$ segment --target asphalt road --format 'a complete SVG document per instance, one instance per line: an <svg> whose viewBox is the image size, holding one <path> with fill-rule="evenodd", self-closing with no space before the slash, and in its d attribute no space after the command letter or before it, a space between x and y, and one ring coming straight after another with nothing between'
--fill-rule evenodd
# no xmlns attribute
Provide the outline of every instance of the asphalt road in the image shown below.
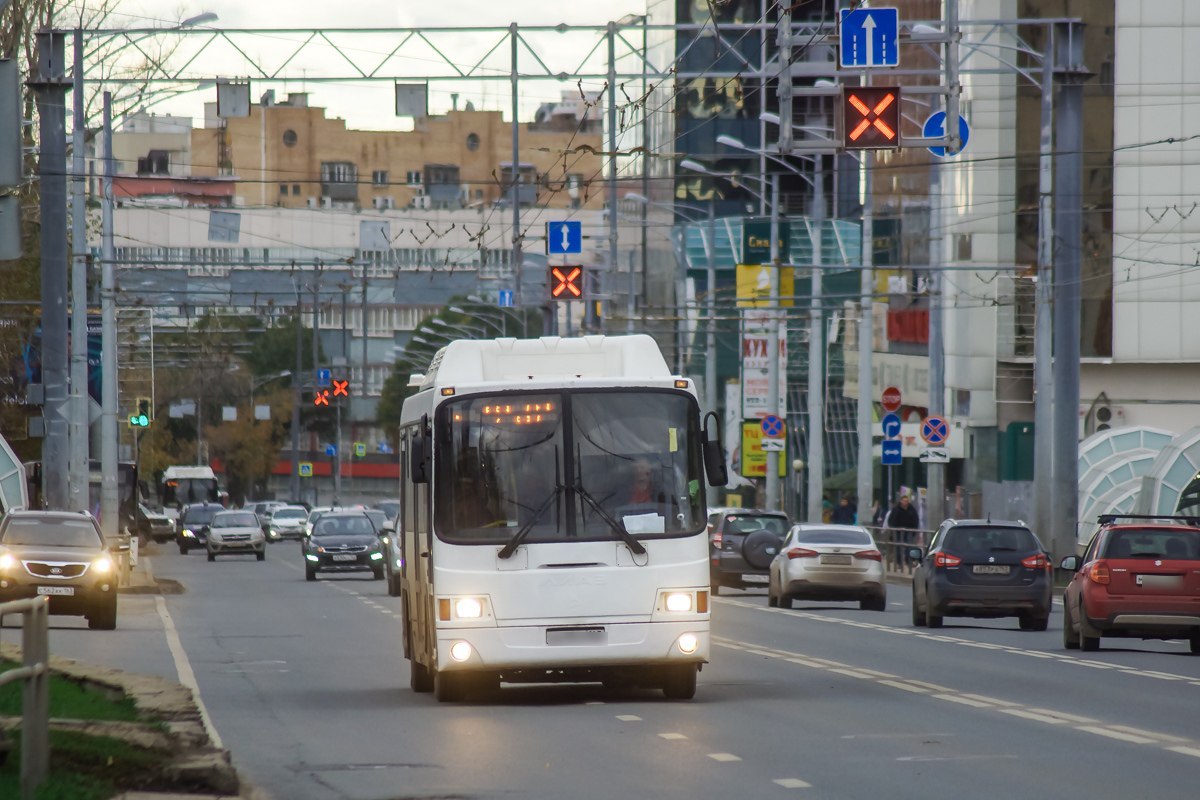
<svg viewBox="0 0 1200 800"><path fill-rule="evenodd" d="M729 592L714 600L714 652L693 702L671 702L655 691L609 692L598 686L514 686L480 702L446 706L409 691L407 664L400 655L399 604L369 574L304 580L298 544L273 544L264 563L240 556L208 563L202 555L161 551L152 557L154 573L183 583L183 595L121 597L117 632L88 631L82 618L52 618L51 650L57 654L196 684L213 726L245 776L279 800L427 798L771 798L1004 798L1009 797L1196 798L1200 767L1200 657L1188 656L1186 643L1105 640L1099 654L1062 650L1059 610L1046 633L1020 632L1015 621L956 621L937 631L910 627L908 586L892 586L887 613L858 611L857 604L799 603L790 611L766 608L765 594Z"/></svg>

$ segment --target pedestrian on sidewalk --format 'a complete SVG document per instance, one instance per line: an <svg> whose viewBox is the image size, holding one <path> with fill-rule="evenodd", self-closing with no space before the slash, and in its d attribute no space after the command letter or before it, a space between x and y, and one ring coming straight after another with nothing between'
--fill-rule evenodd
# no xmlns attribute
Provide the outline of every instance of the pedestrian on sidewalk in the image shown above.
<svg viewBox="0 0 1200 800"><path fill-rule="evenodd" d="M854 525L857 513L857 507L850 496L843 495L839 500L838 504L831 513L831 523L835 524L850 525Z"/></svg>
<svg viewBox="0 0 1200 800"><path fill-rule="evenodd" d="M916 562L908 555L907 551L915 542L915 538L920 527L919 517L916 509L912 507L910 498L908 494L902 494L897 503L888 514L885 523L886 528L897 531L894 539L904 552L897 559L898 563L904 563L911 568Z"/></svg>

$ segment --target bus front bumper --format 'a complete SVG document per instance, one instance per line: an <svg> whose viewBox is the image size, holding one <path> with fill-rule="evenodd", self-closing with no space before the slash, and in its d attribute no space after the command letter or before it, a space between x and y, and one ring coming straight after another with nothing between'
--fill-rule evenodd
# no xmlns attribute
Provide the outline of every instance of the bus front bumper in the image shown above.
<svg viewBox="0 0 1200 800"><path fill-rule="evenodd" d="M706 619L674 622L600 623L591 624L514 626L508 627L442 629L438 631L437 670L448 671L563 670L594 667L631 667L708 662L710 653L709 623Z"/></svg>

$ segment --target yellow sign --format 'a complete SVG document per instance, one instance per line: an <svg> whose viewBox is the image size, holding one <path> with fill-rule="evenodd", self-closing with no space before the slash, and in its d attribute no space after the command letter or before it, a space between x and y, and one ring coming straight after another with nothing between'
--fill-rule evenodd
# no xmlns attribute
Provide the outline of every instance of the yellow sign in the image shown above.
<svg viewBox="0 0 1200 800"><path fill-rule="evenodd" d="M761 265L738 264L736 268L737 307L769 307L771 271L776 268L769 264ZM780 306L785 307L794 306L794 269L789 266L779 266L779 288Z"/></svg>
<svg viewBox="0 0 1200 800"><path fill-rule="evenodd" d="M743 421L742 428L741 453L741 474L746 477L765 477L767 470L767 453L763 450L762 443L764 436L760 419L751 421ZM778 461L778 473L780 477L786 477L787 469L786 451L779 454Z"/></svg>
<svg viewBox="0 0 1200 800"><path fill-rule="evenodd" d="M313 473L313 462L302 461L298 463L298 473L299 477L312 477Z"/></svg>

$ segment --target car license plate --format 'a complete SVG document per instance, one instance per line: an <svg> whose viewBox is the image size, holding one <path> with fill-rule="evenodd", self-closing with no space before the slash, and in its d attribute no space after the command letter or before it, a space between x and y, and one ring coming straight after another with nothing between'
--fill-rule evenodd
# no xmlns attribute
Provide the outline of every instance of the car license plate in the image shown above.
<svg viewBox="0 0 1200 800"><path fill-rule="evenodd" d="M748 583L759 583L764 584L769 583L769 576L765 575L743 575L742 578L743 582Z"/></svg>
<svg viewBox="0 0 1200 800"><path fill-rule="evenodd" d="M975 565L973 568L973 574L990 575L1009 575L1011 567L1007 565Z"/></svg>
<svg viewBox="0 0 1200 800"><path fill-rule="evenodd" d="M358 556L354 554L335 554L331 556L333 561L341 562L356 561Z"/></svg>
<svg viewBox="0 0 1200 800"><path fill-rule="evenodd" d="M74 587L68 586L39 586L37 589L37 595L62 596L72 596L76 593Z"/></svg>
<svg viewBox="0 0 1200 800"><path fill-rule="evenodd" d="M839 565L849 565L851 562L851 557L848 555L836 555L823 555L820 560L822 564Z"/></svg>

